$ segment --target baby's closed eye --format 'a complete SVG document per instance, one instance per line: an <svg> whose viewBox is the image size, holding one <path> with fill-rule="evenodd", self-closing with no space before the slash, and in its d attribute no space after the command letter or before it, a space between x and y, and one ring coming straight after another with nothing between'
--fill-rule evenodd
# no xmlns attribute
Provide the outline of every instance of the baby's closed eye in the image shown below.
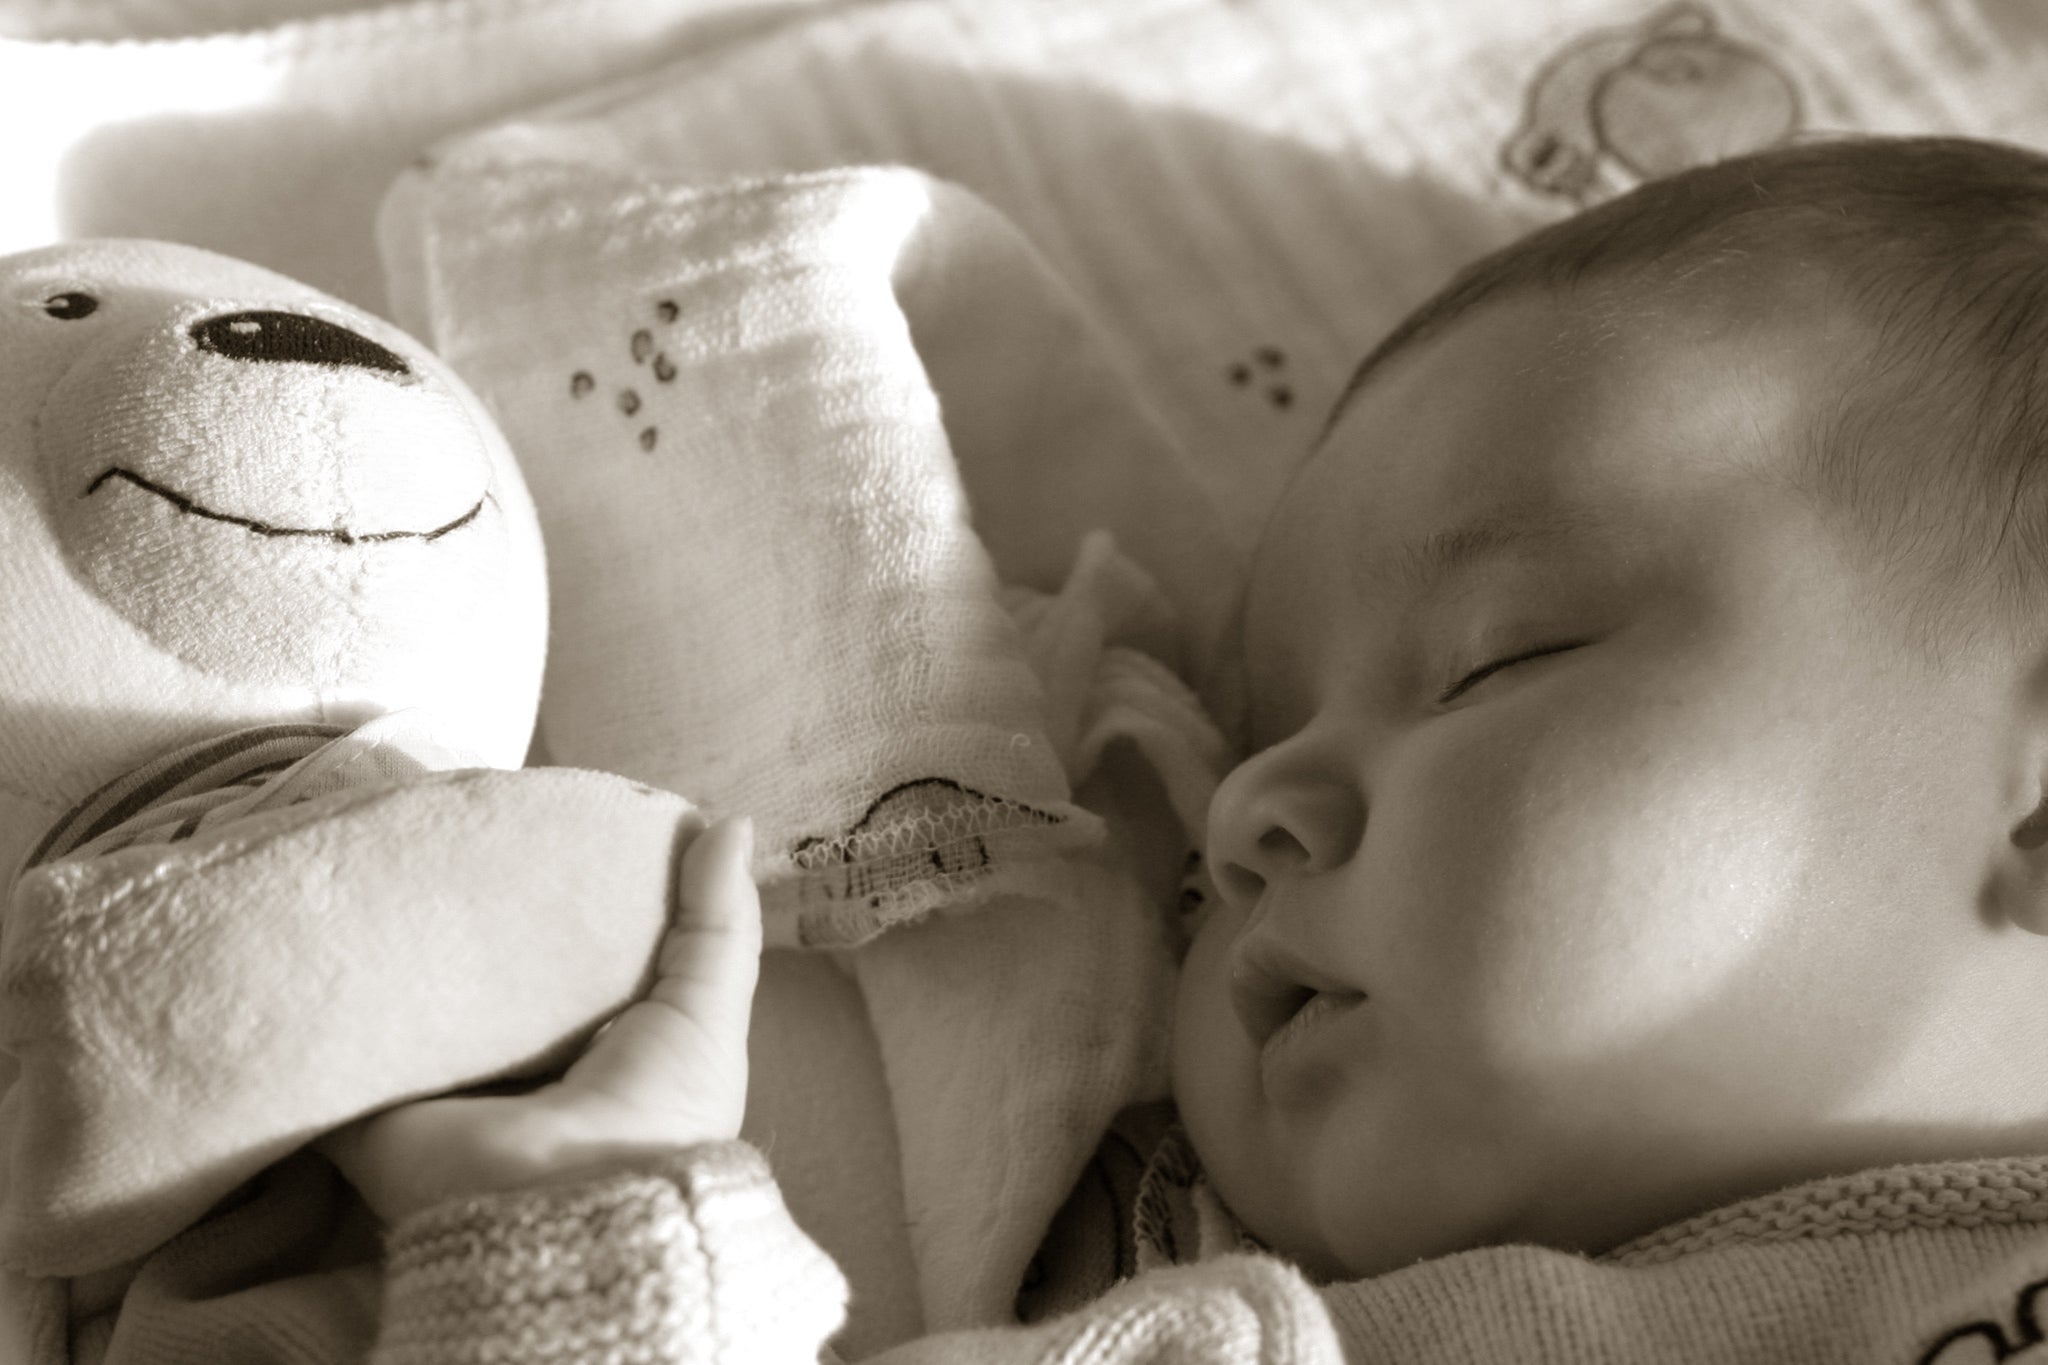
<svg viewBox="0 0 2048 1365"><path fill-rule="evenodd" d="M1522 663L1580 648L1590 641L1576 640L1524 649L1494 659L1464 673L1438 696L1438 704L1446 704L1458 698L1497 672Z"/></svg>

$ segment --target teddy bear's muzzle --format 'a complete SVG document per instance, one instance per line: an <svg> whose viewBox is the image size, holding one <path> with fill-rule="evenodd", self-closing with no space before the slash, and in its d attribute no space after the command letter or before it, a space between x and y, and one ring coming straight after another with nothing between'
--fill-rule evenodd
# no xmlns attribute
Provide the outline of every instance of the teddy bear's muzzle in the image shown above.
<svg viewBox="0 0 2048 1365"><path fill-rule="evenodd" d="M402 356L342 325L309 314L272 310L244 310L203 319L190 327L189 334L199 349L235 360L272 363L302 363L366 369L407 376L412 372Z"/></svg>

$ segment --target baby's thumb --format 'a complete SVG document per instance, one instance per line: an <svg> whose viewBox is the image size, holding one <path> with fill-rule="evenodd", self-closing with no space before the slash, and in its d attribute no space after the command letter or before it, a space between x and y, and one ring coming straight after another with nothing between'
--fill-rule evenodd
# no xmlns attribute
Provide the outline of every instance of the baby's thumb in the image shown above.
<svg viewBox="0 0 2048 1365"><path fill-rule="evenodd" d="M682 858L677 913L659 948L656 979L645 996L626 1008L597 1037L565 1077L566 1093L602 1093L627 1102L634 1109L675 1119L682 1127L661 1136L675 1144L736 1136L744 1113L747 1079L747 1039L762 942L759 901L749 870L752 846L751 822L741 818L718 822L697 836Z"/></svg>
<svg viewBox="0 0 2048 1365"><path fill-rule="evenodd" d="M707 1028L744 1037L757 981L763 934L759 896L750 872L753 849L753 824L747 816L719 820L701 833L685 852L680 868L679 907L658 951L657 979L649 995L700 1020Z"/></svg>

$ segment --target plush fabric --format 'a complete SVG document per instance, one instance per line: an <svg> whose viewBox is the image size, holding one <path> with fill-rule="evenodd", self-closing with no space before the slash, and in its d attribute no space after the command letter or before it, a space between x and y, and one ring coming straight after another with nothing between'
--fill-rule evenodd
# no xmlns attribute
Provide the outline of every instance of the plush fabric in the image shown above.
<svg viewBox="0 0 2048 1365"><path fill-rule="evenodd" d="M293 793L292 779L318 752L276 776L277 793L172 841L145 840L43 865L21 879L10 903L0 967L0 1037L22 1068L0 1107L8 1197L0 1206L0 1256L35 1273L69 1275L102 1270L150 1252L259 1170L324 1132L387 1104L553 1065L639 990L668 914L676 846L696 820L683 800L583 771L463 769L391 781L371 769L323 794Z"/></svg>
<svg viewBox="0 0 2048 1365"><path fill-rule="evenodd" d="M0 1262L41 1275L96 1275L147 1254L268 1163L329 1128L397 1100L550 1064L635 993L668 914L677 846L701 821L685 801L608 774L510 771L527 749L541 675L547 604L539 531L517 467L478 400L419 344L362 311L251 265L173 244L114 240L62 245L0 259L0 622L10 645L0 665L0 849L9 900L0 933L0 1038L20 1072L0 1103Z"/></svg>
<svg viewBox="0 0 2048 1365"><path fill-rule="evenodd" d="M431 712L441 741L496 766L517 765L531 736L546 638L545 568L531 504L499 431L445 366L387 323L268 271L198 250L148 242L98 241L46 248L0 260L0 453L0 631L11 643L0 669L0 866L10 875L46 826L96 787L171 748L247 726L290 720L351 725L408 706ZM407 364L405 375L364 364L297 363L272 352L315 333ZM282 341L267 316L298 318Z"/></svg>

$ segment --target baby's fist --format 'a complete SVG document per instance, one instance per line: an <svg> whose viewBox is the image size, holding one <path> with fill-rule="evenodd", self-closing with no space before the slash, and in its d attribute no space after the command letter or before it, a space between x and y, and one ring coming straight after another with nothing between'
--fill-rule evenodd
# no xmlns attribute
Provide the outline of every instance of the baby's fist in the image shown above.
<svg viewBox="0 0 2048 1365"><path fill-rule="evenodd" d="M444 1097L408 1104L371 1116L322 1140L321 1147L386 1223L396 1222L445 1199L570 1180L599 1167L627 1164L679 1148L737 1137L744 1115L748 1080L747 1037L762 941L759 899L748 870L752 851L752 824L743 817L714 824L695 839L682 857L678 912L659 949L658 975L648 994L615 1017L559 1081L522 1095Z"/></svg>

